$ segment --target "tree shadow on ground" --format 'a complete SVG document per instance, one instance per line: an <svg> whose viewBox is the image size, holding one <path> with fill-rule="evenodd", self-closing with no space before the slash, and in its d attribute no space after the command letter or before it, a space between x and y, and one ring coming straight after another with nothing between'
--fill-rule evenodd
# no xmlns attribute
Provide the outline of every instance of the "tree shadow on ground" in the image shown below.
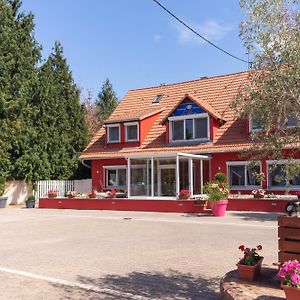
<svg viewBox="0 0 300 300"><path fill-rule="evenodd" d="M277 221L279 216L283 214L277 213L264 213L246 212L231 212L232 215L239 217L246 221L258 221L262 222L271 221Z"/></svg>
<svg viewBox="0 0 300 300"><path fill-rule="evenodd" d="M133 272L125 276L114 275L110 275L100 278L92 278L79 276L77 281L83 284L103 289L108 289L122 293L128 293L137 296L144 297L144 299L162 299L166 300L171 299L187 299L192 300L205 299L210 300L219 299L219 286L221 278L217 277L208 279L192 275L188 273L182 273L174 270L170 270L165 273L155 272ZM99 293L97 298L97 293L82 289L76 289L64 286L59 286L64 289L64 299L74 299L78 297L78 299L128 299L121 294L116 296L109 293L107 294L107 298L103 298L103 294Z"/></svg>

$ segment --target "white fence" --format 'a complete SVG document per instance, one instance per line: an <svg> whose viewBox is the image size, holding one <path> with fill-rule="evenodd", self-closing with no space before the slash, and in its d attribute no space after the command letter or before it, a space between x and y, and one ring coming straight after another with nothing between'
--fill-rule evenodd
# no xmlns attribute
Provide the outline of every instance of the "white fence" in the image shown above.
<svg viewBox="0 0 300 300"><path fill-rule="evenodd" d="M88 192L92 190L92 180L90 179L85 179L83 180L50 180L38 181L37 188L37 197L40 198L46 197L48 191L51 190L57 190L58 192L58 196L60 197L64 197L67 192L70 191L75 191L80 193L84 193Z"/></svg>

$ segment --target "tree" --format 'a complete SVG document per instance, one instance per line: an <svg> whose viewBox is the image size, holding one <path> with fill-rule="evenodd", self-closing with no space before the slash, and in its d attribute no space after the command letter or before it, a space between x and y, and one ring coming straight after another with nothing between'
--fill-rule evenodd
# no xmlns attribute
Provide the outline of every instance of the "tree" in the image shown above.
<svg viewBox="0 0 300 300"><path fill-rule="evenodd" d="M83 100L82 102L84 107L85 113L85 120L87 125L89 141L91 141L94 136L96 135L99 130L101 126L101 124L98 118L97 113L97 108L95 104L92 99L92 95L90 90L88 93L88 97Z"/></svg>
<svg viewBox="0 0 300 300"><path fill-rule="evenodd" d="M240 0L241 7L246 11L247 18L241 25L241 36L246 47L249 51L252 62L252 69L249 73L249 83L240 93L238 97L232 104L241 117L249 117L262 125L262 131L251 134L252 144L248 152L255 158L259 159L263 157L278 159L284 155L284 151L287 147L299 149L300 135L300 127L288 128L290 124L300 125L300 25L299 0ZM293 152L289 151L289 157L293 158Z"/></svg>
<svg viewBox="0 0 300 300"><path fill-rule="evenodd" d="M39 143L39 156L43 157L43 164L40 164L41 167L39 177L43 174L50 179L66 179L70 177L77 166L79 154L87 144L87 129L84 117L84 109L80 102L80 93L79 89L75 84L70 70L66 60L63 55L63 47L56 41L54 50L40 70L37 92L35 99L35 105L38 109L35 119L40 136Z"/></svg>
<svg viewBox="0 0 300 300"><path fill-rule="evenodd" d="M0 120L0 142L1 146L0 153L0 176L19 178L19 173L18 163L24 154L28 149L28 143L36 133L31 125L31 118L33 111L30 103L34 91L33 89L36 78L36 66L40 58L40 47L34 38L33 33L34 28L33 15L18 12L21 5L21 0L0 0Z"/></svg>
<svg viewBox="0 0 300 300"><path fill-rule="evenodd" d="M98 94L98 98L96 102L96 104L98 111L98 115L100 122L102 122L108 118L113 111L114 111L118 104L118 99L114 90L108 78L104 81L100 93Z"/></svg>

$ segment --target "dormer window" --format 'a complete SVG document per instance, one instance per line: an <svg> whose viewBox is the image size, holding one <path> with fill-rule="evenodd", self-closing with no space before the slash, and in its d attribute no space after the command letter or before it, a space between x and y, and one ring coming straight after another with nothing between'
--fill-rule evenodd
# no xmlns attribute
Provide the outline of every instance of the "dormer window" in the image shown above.
<svg viewBox="0 0 300 300"><path fill-rule="evenodd" d="M198 114L182 116L169 117L170 127L170 141L173 142L193 140L198 141L205 141L209 140L209 116L206 112L201 114Z"/></svg>
<svg viewBox="0 0 300 300"><path fill-rule="evenodd" d="M262 122L258 119L251 116L250 115L249 122L249 126L250 132L255 132L262 131L263 129Z"/></svg>
<svg viewBox="0 0 300 300"><path fill-rule="evenodd" d="M120 125L118 124L109 124L111 125L107 125L107 142L110 143L119 143L120 141Z"/></svg>
<svg viewBox="0 0 300 300"><path fill-rule="evenodd" d="M161 103L160 102L163 96L163 94L159 94L157 95L156 95L152 102L153 104L157 103Z"/></svg>
<svg viewBox="0 0 300 300"><path fill-rule="evenodd" d="M132 122L128 123L125 123L125 138L126 142L138 141L139 139L139 130L138 122Z"/></svg>

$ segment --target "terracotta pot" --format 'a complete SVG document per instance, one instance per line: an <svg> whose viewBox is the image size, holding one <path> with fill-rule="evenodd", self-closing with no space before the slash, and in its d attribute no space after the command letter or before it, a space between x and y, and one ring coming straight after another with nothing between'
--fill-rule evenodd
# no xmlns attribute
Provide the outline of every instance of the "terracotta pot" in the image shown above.
<svg viewBox="0 0 300 300"><path fill-rule="evenodd" d="M182 200L188 200L190 196L188 195L186 196L181 196L179 197L181 201Z"/></svg>
<svg viewBox="0 0 300 300"><path fill-rule="evenodd" d="M261 271L261 267L263 259L263 257L262 256L255 266L244 265L239 263L237 265L239 274L239 278L243 280L250 281L254 281L260 273Z"/></svg>
<svg viewBox="0 0 300 300"><path fill-rule="evenodd" d="M212 214L215 216L225 216L226 212L227 204L228 204L228 200L220 200L213 203L212 201L211 204Z"/></svg>
<svg viewBox="0 0 300 300"><path fill-rule="evenodd" d="M281 285L281 286L283 289L285 293L286 299L289 300L299 300L300 298L300 288L292 287L284 285Z"/></svg>

